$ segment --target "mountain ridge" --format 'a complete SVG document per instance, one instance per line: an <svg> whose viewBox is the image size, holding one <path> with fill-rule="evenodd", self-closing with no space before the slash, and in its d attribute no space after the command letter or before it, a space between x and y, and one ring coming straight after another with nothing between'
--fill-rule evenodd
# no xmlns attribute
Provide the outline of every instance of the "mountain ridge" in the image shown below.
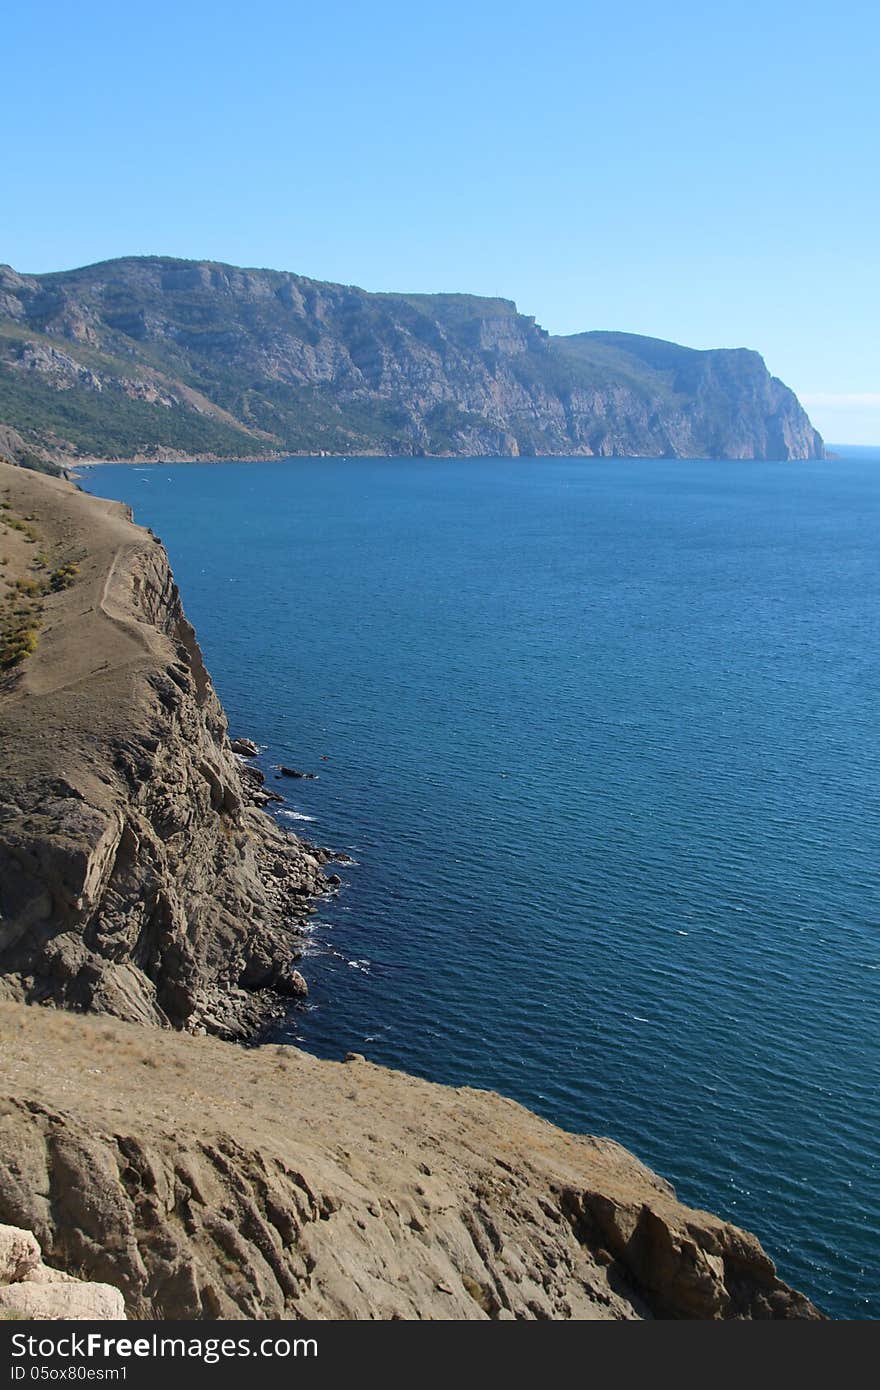
<svg viewBox="0 0 880 1390"><path fill-rule="evenodd" d="M375 292L280 271L241 268L217 262L144 256L34 276L0 266L0 420L36 458L64 463L84 458L247 458L310 454L609 456L805 459L824 457L824 444L791 390L769 373L760 354L746 348L694 349L657 339L608 330L564 336L552 336L511 300L466 294Z"/></svg>

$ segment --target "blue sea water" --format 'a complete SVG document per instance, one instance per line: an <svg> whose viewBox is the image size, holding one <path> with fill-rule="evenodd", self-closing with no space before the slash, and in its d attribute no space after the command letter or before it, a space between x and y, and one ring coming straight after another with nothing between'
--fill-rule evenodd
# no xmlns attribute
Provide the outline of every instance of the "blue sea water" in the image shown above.
<svg viewBox="0 0 880 1390"><path fill-rule="evenodd" d="M124 500L164 539L233 730L265 744L264 768L280 761L320 773L318 780L272 783L289 797L283 825L354 855L342 893L322 907L307 968L312 1004L286 1031L318 1054L338 1056L349 1050L438 1080L500 1089L570 1129L612 1135L673 1181L681 1195L756 1231L786 1277L837 1318L880 1316L880 921L878 693L880 689L880 455L798 464L569 460L294 460L282 463L92 468L83 477L90 491Z"/></svg>

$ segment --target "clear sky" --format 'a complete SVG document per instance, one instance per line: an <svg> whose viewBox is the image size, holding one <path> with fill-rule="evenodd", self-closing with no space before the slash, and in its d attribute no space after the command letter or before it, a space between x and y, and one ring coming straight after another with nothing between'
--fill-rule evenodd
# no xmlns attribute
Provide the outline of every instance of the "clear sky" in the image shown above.
<svg viewBox="0 0 880 1390"><path fill-rule="evenodd" d="M752 346L801 395L818 427L833 442L880 443L880 172L878 168L880 7L865 0L747 0L721 5L705 1L455 0L417 5L396 0L257 0L239 4L154 0L150 5L34 0L7 8L4 24L4 141L0 257L24 272L62 269L124 254L160 253L279 268L376 289L476 292L510 297L553 333L612 328L669 338L695 346Z"/></svg>

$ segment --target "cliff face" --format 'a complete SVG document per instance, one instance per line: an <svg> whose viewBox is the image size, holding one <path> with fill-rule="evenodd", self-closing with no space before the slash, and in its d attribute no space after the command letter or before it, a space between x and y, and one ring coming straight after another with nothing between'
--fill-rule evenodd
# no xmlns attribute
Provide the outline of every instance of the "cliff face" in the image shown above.
<svg viewBox="0 0 880 1390"><path fill-rule="evenodd" d="M193 1038L8 1004L0 1006L0 1220L35 1232L48 1264L121 1288L130 1315L184 1318L396 1318L467 1319L809 1318L818 1316L811 1303L781 1282L754 1236L678 1202L671 1188L611 1141L567 1135L514 1103L490 1093L437 1086L356 1060L325 1063L286 1046L246 1050L209 1038Z"/></svg>
<svg viewBox="0 0 880 1390"><path fill-rule="evenodd" d="M597 387L572 393L570 428L579 444L596 454L624 453L668 457L799 459L824 457L824 445L792 391L768 373L760 354L745 349L697 351L661 341L620 333L591 333L555 340L560 356L570 363L577 362L581 371L597 371L611 355L622 378L630 380L629 389ZM634 447L627 450L615 447L624 440Z"/></svg>
<svg viewBox="0 0 880 1390"><path fill-rule="evenodd" d="M264 457L274 452L532 455L562 454L737 458L817 458L824 446L792 392L768 373L759 355L743 350L697 351L634 335L599 333L554 339L508 301L474 296L375 294L283 273L161 258L119 260L56 275L24 276L0 267L0 419L23 434L26 446L60 459L84 455Z"/></svg>
<svg viewBox="0 0 880 1390"><path fill-rule="evenodd" d="M35 650L0 672L0 722L5 753L0 779L0 995L107 1012L122 1018L237 1037L251 1034L281 996L301 993L304 983L294 968L309 897L325 885L317 854L281 831L250 801L255 794L230 750L225 721L161 547L150 534L132 525L122 507L90 499L67 483L0 464L0 524L7 561L0 584L7 622L11 606L27 603Z"/></svg>

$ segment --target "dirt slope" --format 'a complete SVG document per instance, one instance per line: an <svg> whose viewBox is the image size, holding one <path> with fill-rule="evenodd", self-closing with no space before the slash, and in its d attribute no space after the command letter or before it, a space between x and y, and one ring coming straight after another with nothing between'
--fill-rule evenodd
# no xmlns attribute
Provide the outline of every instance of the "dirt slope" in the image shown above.
<svg viewBox="0 0 880 1390"><path fill-rule="evenodd" d="M755 1237L678 1202L669 1186L611 1141L571 1136L496 1094L438 1086L358 1060L332 1064L285 1046L255 1049L53 1010L0 1004L0 1221L33 1230L49 1263L122 1289L130 1314L167 1317L418 1318L783 1318L816 1316L812 1304L780 1282Z"/></svg>

